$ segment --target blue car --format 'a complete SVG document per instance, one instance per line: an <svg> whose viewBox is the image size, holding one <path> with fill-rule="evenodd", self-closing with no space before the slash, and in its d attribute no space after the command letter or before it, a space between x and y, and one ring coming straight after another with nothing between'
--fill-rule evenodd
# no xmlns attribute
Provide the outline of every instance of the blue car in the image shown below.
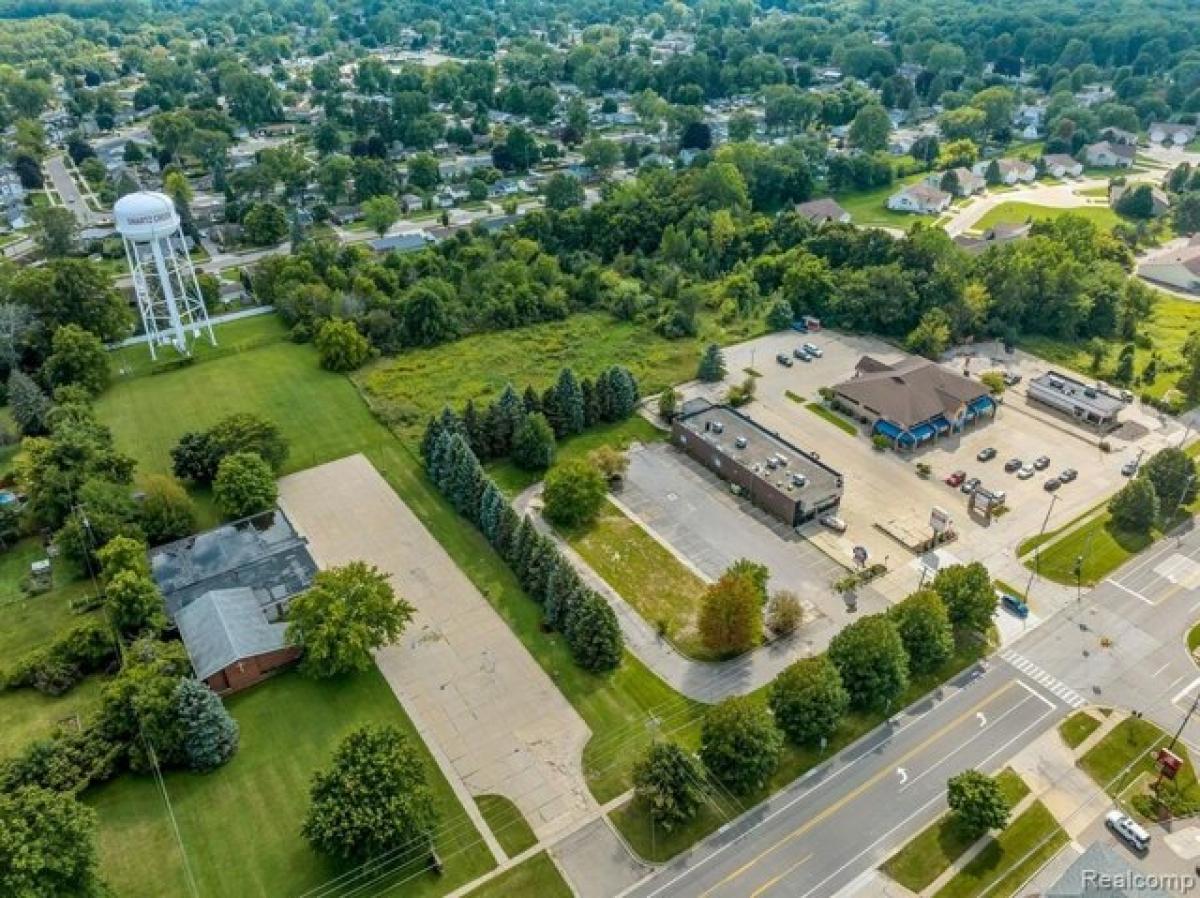
<svg viewBox="0 0 1200 898"><path fill-rule="evenodd" d="M1000 593L1000 603L1005 609L1020 619L1026 619L1029 614L1029 609L1026 603L1017 597L1007 593Z"/></svg>

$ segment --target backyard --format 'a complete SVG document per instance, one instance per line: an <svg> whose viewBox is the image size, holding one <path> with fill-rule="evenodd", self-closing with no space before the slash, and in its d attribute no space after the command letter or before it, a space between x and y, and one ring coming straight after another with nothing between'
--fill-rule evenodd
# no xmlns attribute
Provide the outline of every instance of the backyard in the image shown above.
<svg viewBox="0 0 1200 898"><path fill-rule="evenodd" d="M226 701L240 728L240 750L228 764L213 774L169 773L163 779L190 871L202 895L287 896L302 894L347 871L313 852L298 831L307 807L309 783L314 773L327 765L339 741L351 730L367 724L388 724L399 728L421 751L439 815L437 849L446 866L442 877L425 871L425 853L377 884L379 889L405 880L405 895L440 895L468 882L493 867L493 859L382 676L375 669L356 675L316 682L292 671ZM125 898L152 898L188 894L186 869L160 791L151 777L128 774L83 795L99 815L101 866L106 880ZM364 883L363 877L348 877L322 895L336 896Z"/></svg>
<svg viewBox="0 0 1200 898"><path fill-rule="evenodd" d="M996 206L983 215L975 225L974 229L982 232L1001 224L1020 224L1030 221L1038 221L1051 220L1069 213L1089 220L1106 232L1123 221L1108 205L1091 205L1063 208L1016 201L1007 201Z"/></svg>

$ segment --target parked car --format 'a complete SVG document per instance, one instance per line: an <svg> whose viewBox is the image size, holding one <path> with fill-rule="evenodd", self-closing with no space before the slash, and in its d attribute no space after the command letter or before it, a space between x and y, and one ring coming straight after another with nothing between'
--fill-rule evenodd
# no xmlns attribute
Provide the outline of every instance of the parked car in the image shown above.
<svg viewBox="0 0 1200 898"><path fill-rule="evenodd" d="M976 457L979 462L986 462L996 457L997 453L996 449L992 447L986 447L979 452Z"/></svg>
<svg viewBox="0 0 1200 898"><path fill-rule="evenodd" d="M1111 831L1137 852L1144 852L1148 850L1151 838L1149 832L1131 818L1120 811L1114 810L1107 813L1105 817L1105 824Z"/></svg>
<svg viewBox="0 0 1200 898"><path fill-rule="evenodd" d="M1078 476L1078 472L1072 468L1066 468L1058 476L1059 480L1065 483L1073 482Z"/></svg>
<svg viewBox="0 0 1200 898"><path fill-rule="evenodd" d="M1023 465L1023 461L1019 458L1012 458L1007 461L1004 466L1005 473L1012 473L1020 469Z"/></svg>
<svg viewBox="0 0 1200 898"><path fill-rule="evenodd" d="M822 525L835 532L840 533L844 533L847 528L846 522L838 516L832 514L828 514L821 517L819 521Z"/></svg>
<svg viewBox="0 0 1200 898"><path fill-rule="evenodd" d="M823 356L823 351L814 344L807 342L802 345L802 347L811 357L819 358Z"/></svg>
<svg viewBox="0 0 1200 898"><path fill-rule="evenodd" d="M1023 480L1027 480L1034 476L1035 471L1033 467L1029 465L1023 465L1017 473L1017 477Z"/></svg>
<svg viewBox="0 0 1200 898"><path fill-rule="evenodd" d="M962 482L960 489L964 494L970 495L981 483L980 477L972 477Z"/></svg>
<svg viewBox="0 0 1200 898"><path fill-rule="evenodd" d="M1004 592L1000 592L1000 603L1004 609L1021 619L1026 619L1029 614L1029 609L1027 604L1019 598L1011 594Z"/></svg>
<svg viewBox="0 0 1200 898"><path fill-rule="evenodd" d="M811 357L803 347L798 347L793 350L793 357L804 362L811 362Z"/></svg>
<svg viewBox="0 0 1200 898"><path fill-rule="evenodd" d="M1022 378L1022 374L1009 372L1003 376L1003 380L1006 385L1011 387L1021 382Z"/></svg>
<svg viewBox="0 0 1200 898"><path fill-rule="evenodd" d="M1121 467L1121 474L1127 477L1131 477L1137 474L1139 467L1137 460L1129 460Z"/></svg>
<svg viewBox="0 0 1200 898"><path fill-rule="evenodd" d="M945 479L945 483L952 487L957 487L962 484L966 477L966 472L962 470L956 470L947 477Z"/></svg>
<svg viewBox="0 0 1200 898"><path fill-rule="evenodd" d="M1050 464L1050 457L1043 455L1035 459L1033 463L1034 468L1039 471L1047 469Z"/></svg>
<svg viewBox="0 0 1200 898"><path fill-rule="evenodd" d="M1058 489L1062 485L1062 481L1057 476L1052 476L1045 481L1044 488L1047 491L1052 492Z"/></svg>
<svg viewBox="0 0 1200 898"><path fill-rule="evenodd" d="M785 367L793 367L793 359L785 353L779 353L776 357L777 363Z"/></svg>

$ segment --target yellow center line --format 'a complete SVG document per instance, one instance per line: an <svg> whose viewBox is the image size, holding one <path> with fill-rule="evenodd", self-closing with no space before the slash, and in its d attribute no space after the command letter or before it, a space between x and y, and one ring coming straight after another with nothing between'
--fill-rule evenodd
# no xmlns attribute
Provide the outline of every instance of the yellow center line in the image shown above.
<svg viewBox="0 0 1200 898"><path fill-rule="evenodd" d="M739 877L757 864L765 857L806 832L845 806L884 778L893 774L892 769L883 769L850 792L786 835L703 893L699 898L706 898L718 889ZM940 728L916 746L911 749L895 762L897 767L924 750L931 744L1007 692L1017 684L1011 679L998 690Z"/></svg>
<svg viewBox="0 0 1200 898"><path fill-rule="evenodd" d="M809 854L789 867L781 873L769 880L763 885L750 894L749 898L757 898L777 884L781 880L813 857L813 855Z"/></svg>

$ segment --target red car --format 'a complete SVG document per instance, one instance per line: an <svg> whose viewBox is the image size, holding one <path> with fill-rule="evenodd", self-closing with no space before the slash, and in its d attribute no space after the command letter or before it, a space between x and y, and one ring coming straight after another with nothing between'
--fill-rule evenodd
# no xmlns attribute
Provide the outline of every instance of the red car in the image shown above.
<svg viewBox="0 0 1200 898"><path fill-rule="evenodd" d="M957 470L945 478L945 483L953 487L958 487L966 478L966 472L962 470Z"/></svg>

